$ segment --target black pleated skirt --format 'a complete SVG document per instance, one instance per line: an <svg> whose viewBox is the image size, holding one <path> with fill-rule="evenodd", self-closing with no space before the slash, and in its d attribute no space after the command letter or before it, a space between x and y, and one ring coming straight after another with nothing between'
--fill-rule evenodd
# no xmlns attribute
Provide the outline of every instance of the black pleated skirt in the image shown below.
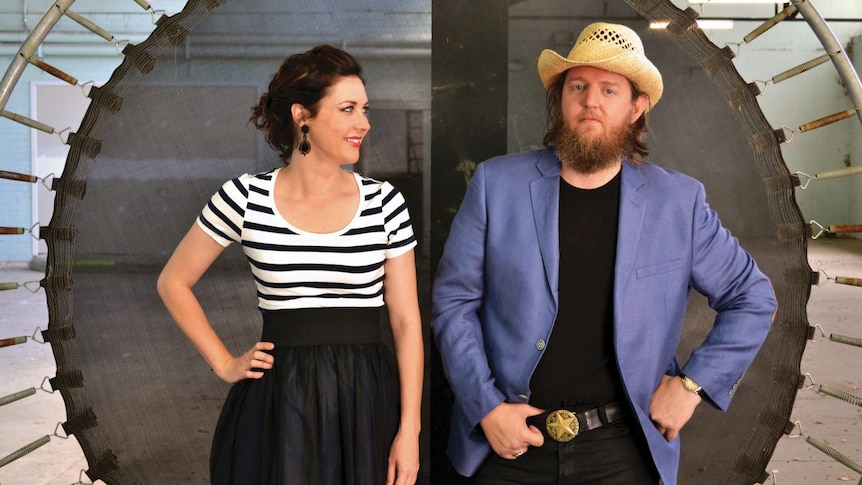
<svg viewBox="0 0 862 485"><path fill-rule="evenodd" d="M380 309L346 308L342 309L308 309L265 312L262 341L274 342L275 366L260 379L246 379L234 385L228 394L215 431L211 459L211 480L214 485L379 485L385 483L389 449L397 431L400 413L397 368L393 354L381 341L379 326Z"/></svg>

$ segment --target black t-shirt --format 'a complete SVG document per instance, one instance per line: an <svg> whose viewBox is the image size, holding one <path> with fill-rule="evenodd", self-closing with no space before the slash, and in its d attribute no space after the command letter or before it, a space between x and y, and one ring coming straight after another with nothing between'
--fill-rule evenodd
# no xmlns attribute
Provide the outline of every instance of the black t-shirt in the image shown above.
<svg viewBox="0 0 862 485"><path fill-rule="evenodd" d="M559 235L560 241L559 307L556 321L543 355L531 379L531 404L540 408L573 407L604 404L622 398L622 389L613 346L613 294L619 211L621 173L609 182L600 188L585 190L571 186L561 178L560 189Z"/></svg>

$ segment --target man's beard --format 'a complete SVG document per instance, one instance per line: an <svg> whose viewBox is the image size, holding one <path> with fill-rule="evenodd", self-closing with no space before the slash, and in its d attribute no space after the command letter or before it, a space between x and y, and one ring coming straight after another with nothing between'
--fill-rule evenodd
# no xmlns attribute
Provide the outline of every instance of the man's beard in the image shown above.
<svg viewBox="0 0 862 485"><path fill-rule="evenodd" d="M632 124L616 128L605 137L597 137L591 140L584 139L578 132L564 125L560 130L556 138L555 149L562 164L582 174L592 174L611 167L620 161L625 154L630 153L635 144L636 138Z"/></svg>

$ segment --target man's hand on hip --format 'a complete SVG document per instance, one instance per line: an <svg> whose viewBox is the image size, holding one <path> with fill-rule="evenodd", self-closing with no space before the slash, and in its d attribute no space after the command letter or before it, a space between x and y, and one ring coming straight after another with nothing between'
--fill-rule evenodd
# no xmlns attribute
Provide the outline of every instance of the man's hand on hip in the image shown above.
<svg viewBox="0 0 862 485"><path fill-rule="evenodd" d="M534 426L528 426L525 421L528 417L542 413L544 411L527 404L504 403L498 405L483 418L480 423L487 439L495 452L500 456L507 459L514 459L527 451L528 446L540 447L545 439L540 431Z"/></svg>
<svg viewBox="0 0 862 485"><path fill-rule="evenodd" d="M683 386L681 378L664 375L652 397L650 407L650 417L658 430L669 441L675 440L683 427L691 418L695 409L702 399L698 394L687 390Z"/></svg>

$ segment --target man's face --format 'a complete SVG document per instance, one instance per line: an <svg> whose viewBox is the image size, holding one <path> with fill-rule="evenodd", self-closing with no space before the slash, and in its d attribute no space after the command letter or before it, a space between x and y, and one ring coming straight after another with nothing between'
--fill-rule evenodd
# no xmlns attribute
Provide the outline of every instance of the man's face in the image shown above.
<svg viewBox="0 0 862 485"><path fill-rule="evenodd" d="M592 173L619 162L632 134L630 127L643 114L648 102L645 95L632 100L632 88L628 79L619 74L592 67L578 66L567 71L561 94L561 114L564 128L557 141L557 150L563 163L583 173Z"/></svg>

